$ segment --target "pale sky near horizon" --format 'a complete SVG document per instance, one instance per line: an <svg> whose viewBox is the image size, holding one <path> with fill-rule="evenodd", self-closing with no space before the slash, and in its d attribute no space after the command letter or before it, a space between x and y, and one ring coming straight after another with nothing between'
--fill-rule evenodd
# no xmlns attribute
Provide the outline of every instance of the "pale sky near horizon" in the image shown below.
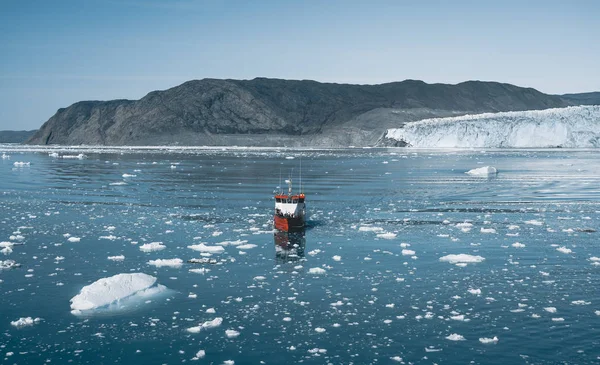
<svg viewBox="0 0 600 365"><path fill-rule="evenodd" d="M171 88L191 79L214 78L250 79L257 77L315 80L325 82L372 84L414 79L435 83L456 83L468 80L500 81L537 89L552 94L600 91L600 2L591 0L557 1L430 1L242 1L72 0L3 0L0 5L0 130L37 129L59 109L81 100L139 99L152 90Z"/></svg>

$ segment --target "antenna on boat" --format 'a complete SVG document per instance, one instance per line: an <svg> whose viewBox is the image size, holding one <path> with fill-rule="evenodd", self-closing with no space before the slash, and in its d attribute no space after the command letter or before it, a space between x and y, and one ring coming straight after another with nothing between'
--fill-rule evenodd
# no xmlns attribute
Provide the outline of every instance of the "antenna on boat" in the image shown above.
<svg viewBox="0 0 600 365"><path fill-rule="evenodd" d="M283 191L282 188L282 175L281 166L280 168L280 177L279 186L280 190L280 194L281 196Z"/></svg>
<svg viewBox="0 0 600 365"><path fill-rule="evenodd" d="M303 192L302 185L302 155L300 155L300 165L299 178L300 190L300 194L304 193Z"/></svg>

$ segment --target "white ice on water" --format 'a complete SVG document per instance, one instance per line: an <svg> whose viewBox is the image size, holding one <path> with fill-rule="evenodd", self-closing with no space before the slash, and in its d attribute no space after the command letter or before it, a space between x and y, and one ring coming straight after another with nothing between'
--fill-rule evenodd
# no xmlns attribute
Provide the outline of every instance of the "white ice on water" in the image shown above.
<svg viewBox="0 0 600 365"><path fill-rule="evenodd" d="M483 176L496 175L498 170L494 167L490 166L483 166L485 167L476 168L468 171L465 173L474 176Z"/></svg>
<svg viewBox="0 0 600 365"><path fill-rule="evenodd" d="M201 252L214 253L220 253L224 251L224 248L221 246L210 246L203 244L205 243L201 243L199 244L187 246L189 248L193 250Z"/></svg>
<svg viewBox="0 0 600 365"><path fill-rule="evenodd" d="M309 274L318 275L325 274L326 272L326 270L322 268L316 267L312 268L311 267L308 271Z"/></svg>
<svg viewBox="0 0 600 365"><path fill-rule="evenodd" d="M497 336L492 337L494 338L479 338L479 341L484 344L494 344L498 342L499 341Z"/></svg>
<svg viewBox="0 0 600 365"><path fill-rule="evenodd" d="M465 340L464 336L463 336L459 334L454 333L446 337L445 338L451 341L463 341Z"/></svg>
<svg viewBox="0 0 600 365"><path fill-rule="evenodd" d="M18 319L18 320L10 322L12 326L14 326L18 328L33 325L37 323L41 320L40 318L24 317L22 317Z"/></svg>
<svg viewBox="0 0 600 365"><path fill-rule="evenodd" d="M560 146L566 148L600 147L600 106L578 106L572 107L541 110L478 114L455 117L428 119L412 123L405 124L403 128L387 129L386 138L403 141L414 147L463 148L481 147L494 148L540 148Z"/></svg>
<svg viewBox="0 0 600 365"><path fill-rule="evenodd" d="M153 242L145 244L144 244L139 247L140 251L145 252L150 252L163 250L167 247L161 243L163 242Z"/></svg>
<svg viewBox="0 0 600 365"><path fill-rule="evenodd" d="M478 263L482 262L486 259L485 258L481 256L465 254L450 254L440 258L439 260L443 262L447 262L453 264L466 263L464 264L473 263Z"/></svg>
<svg viewBox="0 0 600 365"><path fill-rule="evenodd" d="M173 258L175 259L163 259L149 260L147 264L158 267L172 267L177 268L182 266L183 264L183 260L178 258Z"/></svg>
<svg viewBox="0 0 600 365"><path fill-rule="evenodd" d="M159 285L155 285L157 280L155 277L142 273L124 273L100 279L82 288L79 294L70 299L71 308L74 312L90 310L110 305L110 304L135 295L142 295L158 293L166 289L166 287Z"/></svg>

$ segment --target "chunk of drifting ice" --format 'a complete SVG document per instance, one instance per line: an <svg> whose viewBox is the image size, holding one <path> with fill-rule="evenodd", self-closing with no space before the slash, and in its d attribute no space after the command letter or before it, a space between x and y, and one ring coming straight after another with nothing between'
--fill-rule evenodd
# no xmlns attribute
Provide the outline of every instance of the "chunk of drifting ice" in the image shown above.
<svg viewBox="0 0 600 365"><path fill-rule="evenodd" d="M499 341L497 337L495 336L492 338L479 338L479 341L484 344L494 344L498 342Z"/></svg>
<svg viewBox="0 0 600 365"><path fill-rule="evenodd" d="M410 256L415 255L415 251L406 249L404 249L401 251L402 255L406 256Z"/></svg>
<svg viewBox="0 0 600 365"><path fill-rule="evenodd" d="M588 305L592 303L590 302L589 302L582 300L574 300L576 301L572 301L571 304L576 305Z"/></svg>
<svg viewBox="0 0 600 365"><path fill-rule="evenodd" d="M265 281L266 279L266 277L264 276L257 276L253 278L253 280L260 281Z"/></svg>
<svg viewBox="0 0 600 365"><path fill-rule="evenodd" d="M316 329L315 327L315 332L320 333L322 333L326 331L324 328L318 327Z"/></svg>
<svg viewBox="0 0 600 365"><path fill-rule="evenodd" d="M239 336L240 334L240 332L232 329L229 329L225 331L226 336L229 338L235 338Z"/></svg>
<svg viewBox="0 0 600 365"><path fill-rule="evenodd" d="M466 264L471 263L479 263L485 260L485 258L480 256L465 254L452 254L441 257L439 260L443 262L448 262L452 264L457 264L462 263Z"/></svg>
<svg viewBox="0 0 600 365"><path fill-rule="evenodd" d="M496 175L498 170L494 167L490 166L485 166L479 168L473 169L466 172L466 174L468 174L474 176L481 176Z"/></svg>
<svg viewBox="0 0 600 365"><path fill-rule="evenodd" d="M376 237L386 239L392 239L396 238L397 234L389 232L385 232L387 233L381 233L376 235Z"/></svg>
<svg viewBox="0 0 600 365"><path fill-rule="evenodd" d="M470 288L472 289L468 289L468 292L474 295L481 295L481 289L476 289Z"/></svg>
<svg viewBox="0 0 600 365"><path fill-rule="evenodd" d="M560 317L556 318L552 318L552 321L557 322L563 322L564 320L564 318Z"/></svg>
<svg viewBox="0 0 600 365"><path fill-rule="evenodd" d="M28 167L30 166L30 162L14 162L14 164L12 164L16 167Z"/></svg>
<svg viewBox="0 0 600 365"><path fill-rule="evenodd" d="M331 258L335 261L341 261L341 256L337 255L335 255Z"/></svg>
<svg viewBox="0 0 600 365"><path fill-rule="evenodd" d="M327 271L322 268L317 267L311 268L308 271L309 274L319 275L321 274L325 274L326 272Z"/></svg>
<svg viewBox="0 0 600 365"><path fill-rule="evenodd" d="M223 318L219 317L216 317L216 318L210 321L208 321L204 322L201 326L202 329L210 329L215 328L221 325L223 321Z"/></svg>
<svg viewBox="0 0 600 365"><path fill-rule="evenodd" d="M18 320L10 322L12 326L19 328L33 325L37 323L42 319L38 318L26 317L22 317L18 319Z"/></svg>
<svg viewBox="0 0 600 365"><path fill-rule="evenodd" d="M404 360L399 356L393 356L395 357L391 357L390 359L397 362L401 362Z"/></svg>
<svg viewBox="0 0 600 365"><path fill-rule="evenodd" d="M181 267L183 263L182 259L176 258L174 259L162 259L152 260L148 261L148 264L153 266L160 267L166 266L169 267Z"/></svg>
<svg viewBox="0 0 600 365"><path fill-rule="evenodd" d="M142 273L124 273L100 279L89 285L83 287L78 295L71 298L71 309L78 311L90 310L106 306L122 299L137 295L149 294L163 291L166 287L160 285L154 286L157 280L155 277Z"/></svg>
<svg viewBox="0 0 600 365"><path fill-rule="evenodd" d="M493 228L483 228L483 226L480 230L481 233L491 234L495 234L496 232L497 231Z"/></svg>
<svg viewBox="0 0 600 365"><path fill-rule="evenodd" d="M516 242L514 243L510 246L517 248L521 248L525 247L525 244L519 243L520 242Z"/></svg>
<svg viewBox="0 0 600 365"><path fill-rule="evenodd" d="M360 228L359 226L359 231L364 232L378 232L383 231L383 228L379 227L367 226L361 226Z"/></svg>
<svg viewBox="0 0 600 365"><path fill-rule="evenodd" d="M257 245L255 244L246 244L238 246L237 247L238 249L243 250L251 249L257 247Z"/></svg>
<svg viewBox="0 0 600 365"><path fill-rule="evenodd" d="M205 357L205 350L199 350L196 354L191 360L197 360L201 359Z"/></svg>
<svg viewBox="0 0 600 365"><path fill-rule="evenodd" d="M163 250L167 247L161 243L163 242L153 242L145 244L144 244L139 247L140 251L145 252L150 252Z"/></svg>
<svg viewBox="0 0 600 365"><path fill-rule="evenodd" d="M542 226L543 224L543 222L542 221L534 220L527 220L529 221L525 221L524 223L529 225Z"/></svg>
<svg viewBox="0 0 600 365"><path fill-rule="evenodd" d="M555 249L560 252L565 254L569 254L572 253L572 250L563 246L559 247Z"/></svg>
<svg viewBox="0 0 600 365"><path fill-rule="evenodd" d="M216 253L220 253L224 251L224 248L221 246L209 246L202 243L199 243L201 244L186 246L189 248L193 250L201 252Z"/></svg>
<svg viewBox="0 0 600 365"><path fill-rule="evenodd" d="M465 340L464 336L457 334L452 334L446 337L445 338L451 341L463 341Z"/></svg>
<svg viewBox="0 0 600 365"><path fill-rule="evenodd" d="M77 237L72 236L74 237L69 237L68 240L70 242L74 242L72 243L79 242L80 242L81 238Z"/></svg>
<svg viewBox="0 0 600 365"><path fill-rule="evenodd" d="M545 307L544 310L550 313L556 313L557 310L556 307Z"/></svg>
<svg viewBox="0 0 600 365"><path fill-rule="evenodd" d="M110 256L109 255L108 260L117 261L122 261L126 258L125 257L124 255L118 255L116 256Z"/></svg>

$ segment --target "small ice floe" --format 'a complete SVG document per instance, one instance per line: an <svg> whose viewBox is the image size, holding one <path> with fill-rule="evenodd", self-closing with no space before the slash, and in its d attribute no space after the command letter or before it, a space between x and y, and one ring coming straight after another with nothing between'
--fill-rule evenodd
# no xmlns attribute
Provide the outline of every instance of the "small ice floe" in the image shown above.
<svg viewBox="0 0 600 365"><path fill-rule="evenodd" d="M596 310L594 313L598 316L600 316L600 310Z"/></svg>
<svg viewBox="0 0 600 365"><path fill-rule="evenodd" d="M496 175L498 170L494 167L490 166L485 166L483 167L477 168L467 171L466 174L474 176L485 176Z"/></svg>
<svg viewBox="0 0 600 365"><path fill-rule="evenodd" d="M498 342L498 337L494 336L493 338L479 338L479 341L483 344L494 344Z"/></svg>
<svg viewBox="0 0 600 365"><path fill-rule="evenodd" d="M516 242L511 245L511 246L515 248L524 248L526 245L519 242Z"/></svg>
<svg viewBox="0 0 600 365"><path fill-rule="evenodd" d="M382 227L366 226L361 226L360 228L359 226L359 231L362 232L379 232L383 231L383 229Z"/></svg>
<svg viewBox="0 0 600 365"><path fill-rule="evenodd" d="M310 268L308 271L309 274L318 275L325 274L326 272L326 270L322 268L318 267L313 267L315 268Z"/></svg>
<svg viewBox="0 0 600 365"><path fill-rule="evenodd" d="M593 257L589 258L589 261L591 261L591 264L596 266L600 266L600 257Z"/></svg>
<svg viewBox="0 0 600 365"><path fill-rule="evenodd" d="M210 314L215 314L216 312L217 311L213 308L210 308L206 309L205 313Z"/></svg>
<svg viewBox="0 0 600 365"><path fill-rule="evenodd" d="M322 333L326 331L326 329L321 327L317 327L316 329L315 327L315 332L320 333Z"/></svg>
<svg viewBox="0 0 600 365"><path fill-rule="evenodd" d="M560 252L565 254L569 254L572 253L572 250L563 246L559 247L555 249Z"/></svg>
<svg viewBox="0 0 600 365"><path fill-rule="evenodd" d="M28 167L30 166L30 162L20 162L18 161L13 163L13 165L16 167Z"/></svg>
<svg viewBox="0 0 600 365"><path fill-rule="evenodd" d="M463 336L459 334L453 333L455 334L449 334L451 335L444 337L447 339L451 341L463 341L465 340L464 336Z"/></svg>
<svg viewBox="0 0 600 365"><path fill-rule="evenodd" d="M392 239L396 238L397 234L395 233L387 232L385 233L381 233L376 235L376 237L384 239Z"/></svg>
<svg viewBox="0 0 600 365"><path fill-rule="evenodd" d="M197 294L193 293L189 293L188 296L188 298L194 299L197 298Z"/></svg>
<svg viewBox="0 0 600 365"><path fill-rule="evenodd" d="M81 240L81 238L72 236L67 239L68 241L73 243L80 242Z"/></svg>
<svg viewBox="0 0 600 365"><path fill-rule="evenodd" d="M557 310L556 307L545 307L544 310L550 313L556 313Z"/></svg>
<svg viewBox="0 0 600 365"><path fill-rule="evenodd" d="M542 226L544 223L542 221L536 220L527 220L529 221L524 221L525 224L537 226Z"/></svg>
<svg viewBox="0 0 600 365"><path fill-rule="evenodd" d="M480 230L480 233L489 234L495 234L496 232L497 231L493 228L483 228L483 226Z"/></svg>
<svg viewBox="0 0 600 365"><path fill-rule="evenodd" d="M206 354L205 351L206 350L199 350L196 354L191 360L195 360L194 361L204 358Z"/></svg>
<svg viewBox="0 0 600 365"><path fill-rule="evenodd" d="M197 264L216 264L219 262L215 259L211 258L193 258L188 260L188 263Z"/></svg>
<svg viewBox="0 0 600 365"><path fill-rule="evenodd" d="M108 184L111 186L120 186L127 185L127 183L123 181L119 181L121 182L114 182Z"/></svg>
<svg viewBox="0 0 600 365"><path fill-rule="evenodd" d="M509 225L508 228L510 230L517 230L521 228L517 225Z"/></svg>
<svg viewBox="0 0 600 365"><path fill-rule="evenodd" d="M0 270L7 269L15 268L20 266L20 264L18 264L13 260L3 260L5 261L0 260Z"/></svg>
<svg viewBox="0 0 600 365"><path fill-rule="evenodd" d="M240 334L240 332L232 329L229 329L225 331L226 336L229 338L235 338L239 336Z"/></svg>
<svg viewBox="0 0 600 365"><path fill-rule="evenodd" d="M389 358L393 361L399 362L401 362L404 360L399 356L393 356L395 357L391 357Z"/></svg>
<svg viewBox="0 0 600 365"><path fill-rule="evenodd" d="M220 253L224 252L224 248L221 246L210 246L203 244L205 243L201 243L199 244L187 246L190 249L201 252L214 253Z"/></svg>
<svg viewBox="0 0 600 365"><path fill-rule="evenodd" d="M468 289L468 291L470 294L477 295L481 295L481 289L475 289L472 288Z"/></svg>
<svg viewBox="0 0 600 365"><path fill-rule="evenodd" d="M341 261L341 256L337 255L335 255L331 258L335 261L339 261L337 262Z"/></svg>
<svg viewBox="0 0 600 365"><path fill-rule="evenodd" d="M48 153L48 156L54 158L58 158L60 157L58 153L56 152L52 152Z"/></svg>
<svg viewBox="0 0 600 365"><path fill-rule="evenodd" d="M163 242L152 242L150 243L144 244L139 247L140 251L145 252L151 252L163 250L167 247L161 243Z"/></svg>
<svg viewBox="0 0 600 365"><path fill-rule="evenodd" d="M79 159L81 160L87 158L87 156L85 154L81 153L82 154L74 155L63 155L62 158L65 159Z"/></svg>
<svg viewBox="0 0 600 365"><path fill-rule="evenodd" d="M257 247L257 245L255 244L243 244L236 247L240 250L246 250L251 249Z"/></svg>
<svg viewBox="0 0 600 365"><path fill-rule="evenodd" d="M407 249L402 249L401 253L402 253L403 256L410 256L415 255L415 251Z"/></svg>
<svg viewBox="0 0 600 365"><path fill-rule="evenodd" d="M447 262L453 264L460 264L479 263L484 262L485 258L481 256L465 254L450 254L440 258L439 261L443 262Z"/></svg>
<svg viewBox="0 0 600 365"><path fill-rule="evenodd" d="M576 305L588 305L592 303L584 300L574 300L576 301L572 301L571 304Z"/></svg>
<svg viewBox="0 0 600 365"><path fill-rule="evenodd" d="M560 317L556 317L558 318L552 318L551 320L554 322L564 322L564 318Z"/></svg>
<svg viewBox="0 0 600 365"><path fill-rule="evenodd" d="M258 281L265 281L266 279L266 277L264 276L257 276L253 278L253 280Z"/></svg>
<svg viewBox="0 0 600 365"><path fill-rule="evenodd" d="M39 318L26 317L22 317L15 321L11 321L10 324L15 327L19 328L27 326L31 326L40 322L41 319Z"/></svg>
<svg viewBox="0 0 600 365"><path fill-rule="evenodd" d="M198 333L202 330L210 329L218 327L222 324L224 318L218 317L210 321L207 321L203 323L199 326L187 328L186 330L191 333Z"/></svg>
<svg viewBox="0 0 600 365"><path fill-rule="evenodd" d="M156 267L172 267L177 268L182 266L183 262L182 260L178 258L173 258L175 259L162 259L150 260L149 259L148 264Z"/></svg>
<svg viewBox="0 0 600 365"><path fill-rule="evenodd" d="M458 315L450 316L451 321L452 320L459 321L468 322L471 320L467 318L466 319L465 315L461 314L462 315Z"/></svg>
<svg viewBox="0 0 600 365"><path fill-rule="evenodd" d="M210 269L204 268L200 268L198 269L190 269L189 272L194 273L201 274L203 275L211 271Z"/></svg>
<svg viewBox="0 0 600 365"><path fill-rule="evenodd" d="M91 284L83 287L78 295L74 296L70 301L73 314L79 314L83 311L88 311L108 306L115 303L123 304L123 300L132 300L136 298L146 298L151 295L157 294L166 290L166 286L158 285L156 277L142 273L123 273L109 277L100 279Z"/></svg>
<svg viewBox="0 0 600 365"><path fill-rule="evenodd" d="M10 159L10 155L8 155L4 153L3 152L2 157L3 160Z"/></svg>

